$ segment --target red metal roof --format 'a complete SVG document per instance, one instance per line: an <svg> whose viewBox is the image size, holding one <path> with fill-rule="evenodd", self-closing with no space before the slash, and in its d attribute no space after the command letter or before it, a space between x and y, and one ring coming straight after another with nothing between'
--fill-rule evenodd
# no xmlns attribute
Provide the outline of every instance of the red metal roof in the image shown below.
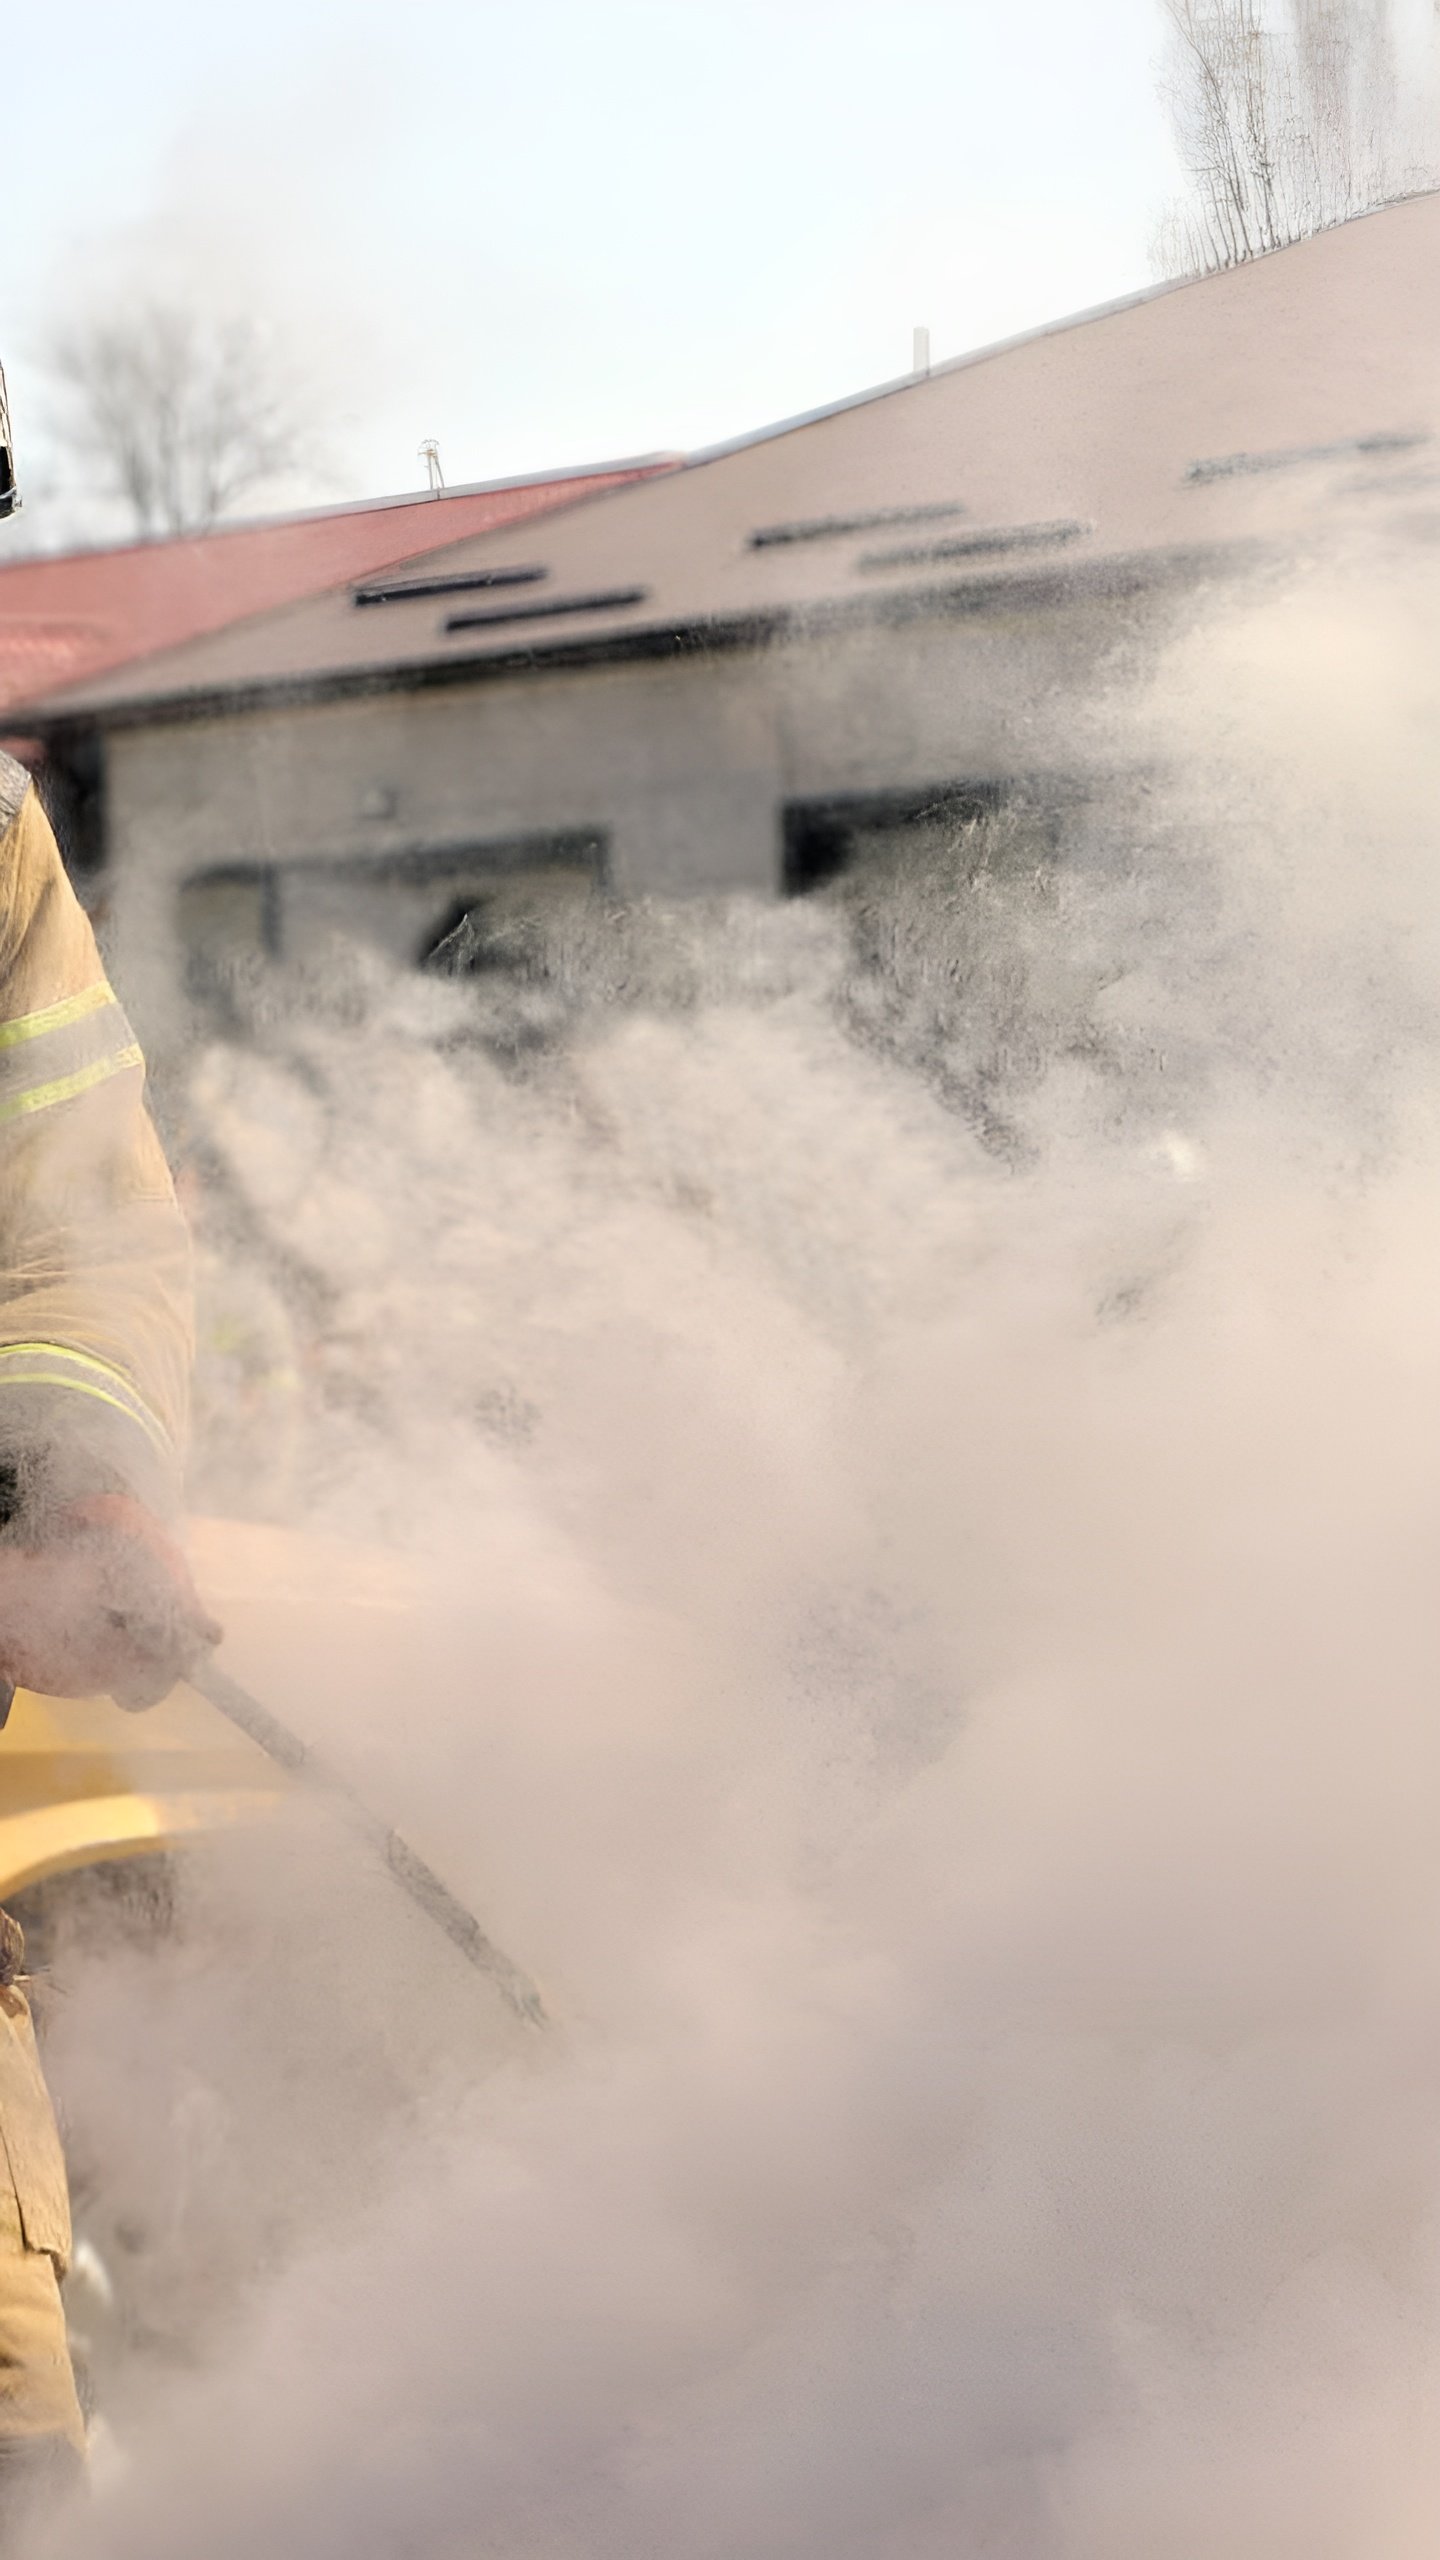
<svg viewBox="0 0 1440 2560"><path fill-rule="evenodd" d="M325 510L170 539L0 563L0 707L25 701L244 619L411 559L459 538L496 529L676 466L679 457L663 456L589 471Z"/></svg>

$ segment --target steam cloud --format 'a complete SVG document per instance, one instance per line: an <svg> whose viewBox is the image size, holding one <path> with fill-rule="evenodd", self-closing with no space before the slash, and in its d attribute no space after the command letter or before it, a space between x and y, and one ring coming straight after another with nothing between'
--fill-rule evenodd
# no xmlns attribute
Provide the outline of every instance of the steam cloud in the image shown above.
<svg viewBox="0 0 1440 2560"><path fill-rule="evenodd" d="M405 1664L314 1676L312 1711L545 1987L559 2024L547 2041L508 2038L320 1830L217 1856L192 1890L205 1928L156 1967L114 1953L78 1984L56 2050L98 2148L200 2158L170 2264L232 2271L201 2351L139 2393L128 2475L103 2489L80 2540L103 2555L714 2560L1429 2560L1440 2497L1436 2118L1440 2118L1439 1188L1436 606L1423 581L1350 557L1177 637L1145 695L1096 704L1093 731L1129 775L1048 833L1037 815L922 850L905 881L791 909L595 921L518 994L392 985L358 959L315 1007L197 1061L189 1105L226 1187L207 1211L211 1284L248 1288L256 1340L279 1341L302 1273L319 1353L268 1352L247 1382L257 1500L327 1536L379 1525L423 1581ZM84 2063L102 2007L132 2051L194 2075L186 2133L135 2073L118 2099Z"/></svg>

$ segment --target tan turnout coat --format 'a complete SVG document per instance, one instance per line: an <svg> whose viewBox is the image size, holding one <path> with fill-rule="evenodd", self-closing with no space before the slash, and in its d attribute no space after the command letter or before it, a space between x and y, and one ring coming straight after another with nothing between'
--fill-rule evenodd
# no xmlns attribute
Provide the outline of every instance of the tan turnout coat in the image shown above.
<svg viewBox="0 0 1440 2560"><path fill-rule="evenodd" d="M188 1245L164 1158L144 1103L144 1063L60 860L51 829L26 770L0 753L0 1512L23 1537L27 1509L92 1491L129 1490L164 1518L176 1511L191 1346ZM71 2249L65 2167L23 1994L0 1989L0 2434L76 2433L79 2424L54 2285Z"/></svg>

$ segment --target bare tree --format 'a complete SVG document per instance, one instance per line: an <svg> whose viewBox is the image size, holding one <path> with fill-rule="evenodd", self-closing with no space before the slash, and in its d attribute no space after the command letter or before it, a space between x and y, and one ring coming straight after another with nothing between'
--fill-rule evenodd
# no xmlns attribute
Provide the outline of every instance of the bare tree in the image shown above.
<svg viewBox="0 0 1440 2560"><path fill-rule="evenodd" d="M1424 172L1411 165L1406 143L1395 32L1390 0L1293 0L1297 107L1313 163L1312 190L1322 220L1342 219L1423 183Z"/></svg>
<svg viewBox="0 0 1440 2560"><path fill-rule="evenodd" d="M1262 0L1160 0L1171 38L1162 88L1192 196L1166 214L1157 238L1158 261L1169 270L1202 271L1225 267L1286 244L1425 185L1431 174L1408 140L1390 0L1291 0L1278 20Z"/></svg>
<svg viewBox="0 0 1440 2560"><path fill-rule="evenodd" d="M71 326L53 340L49 368L62 393L58 435L87 470L103 474L106 495L120 499L142 535L201 530L214 524L242 499L302 464L306 452L297 399L256 326L246 319L210 319L180 304L146 302Z"/></svg>

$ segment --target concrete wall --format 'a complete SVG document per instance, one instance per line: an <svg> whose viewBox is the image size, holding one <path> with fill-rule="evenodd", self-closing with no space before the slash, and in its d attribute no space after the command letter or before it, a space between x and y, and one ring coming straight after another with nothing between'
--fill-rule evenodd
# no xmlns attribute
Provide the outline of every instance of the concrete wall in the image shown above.
<svg viewBox="0 0 1440 2560"><path fill-rule="evenodd" d="M176 891L188 874L226 865L377 862L528 837L597 833L606 841L610 882L625 895L778 889L783 810L795 800L1077 772L1088 760L1075 709L1117 627L1114 609L1095 604L874 628L732 655L501 678L414 693L257 711L114 733L107 751L110 962L143 1030L154 1040L169 1020L182 967Z"/></svg>

